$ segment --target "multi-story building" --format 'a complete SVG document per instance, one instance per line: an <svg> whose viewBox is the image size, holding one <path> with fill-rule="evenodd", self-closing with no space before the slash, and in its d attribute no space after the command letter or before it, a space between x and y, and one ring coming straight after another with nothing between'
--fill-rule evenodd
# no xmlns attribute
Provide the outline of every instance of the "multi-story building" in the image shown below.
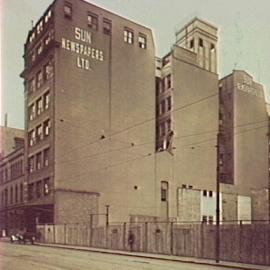
<svg viewBox="0 0 270 270"><path fill-rule="evenodd" d="M155 130L155 55L152 31L148 28L81 0L55 0L29 33L25 46L25 68L22 74L25 81L26 111L26 129L29 137L26 145L28 193L28 222L33 225L37 221L41 223L89 222L89 214L105 213L106 205L110 206L110 220L114 221L127 219L129 215L156 215L156 204L158 187L155 181L154 172Z"/></svg>
<svg viewBox="0 0 270 270"><path fill-rule="evenodd" d="M25 216L30 228L37 223L68 223L89 222L91 215L99 224L108 212L111 221L128 221L156 217L189 221L215 221L215 213L217 170L217 140L223 118L217 70L217 28L201 19L195 18L176 33L176 42L166 56L155 61L155 50L152 30L82 0L55 0L29 32L25 45L25 68L21 75L25 81L26 132L28 136L25 145L27 192ZM236 203L238 208L231 211L222 205L222 215L229 220L237 213L242 217L249 216L249 210L245 206L251 189L258 186L251 183L256 173L245 183L245 167L248 163L241 152L235 152L235 138L230 139L221 151L221 155L232 158L221 169L221 177L226 184L223 188L222 200L229 206ZM224 127L232 136L235 123L228 122ZM241 111L237 111L239 120L236 125L246 124ZM248 141L238 141L241 150ZM260 180L259 188L264 187L264 180ZM264 154L262 142L260 153ZM264 163L264 157L257 161ZM265 107L262 101L259 106ZM238 198L238 190L242 197ZM264 164L259 168L264 170Z"/></svg>
<svg viewBox="0 0 270 270"><path fill-rule="evenodd" d="M162 199L163 211L160 215L164 217L175 217L179 220L188 221L200 221L206 215L213 219L214 213L205 213L203 205L206 192L212 199L215 195L216 171L216 143L218 128L218 98L217 51L217 28L200 19L196 18L176 33L176 42L171 51L163 59L158 59L156 84L157 108L157 142L156 146L157 154L157 180L162 183L163 195ZM193 209L185 207L186 204L193 205Z"/></svg>
<svg viewBox="0 0 270 270"><path fill-rule="evenodd" d="M221 79L219 85L219 89L220 109L219 113L220 133L220 155L219 159L220 169L220 180L222 184L222 190L230 195L226 201L227 203L228 212L234 213L234 219L241 219L241 210L245 212L249 219L258 220L268 219L269 204L268 200L269 180L269 151L268 147L269 127L269 121L263 88L263 86L253 80L253 79L247 72L239 70L234 70L233 73Z"/></svg>
<svg viewBox="0 0 270 270"><path fill-rule="evenodd" d="M1 127L0 136L1 134L1 152L2 154L0 158L0 225L0 229L3 235L12 231L24 228L24 211L25 179L24 150L24 131L22 130L12 128L6 127Z"/></svg>

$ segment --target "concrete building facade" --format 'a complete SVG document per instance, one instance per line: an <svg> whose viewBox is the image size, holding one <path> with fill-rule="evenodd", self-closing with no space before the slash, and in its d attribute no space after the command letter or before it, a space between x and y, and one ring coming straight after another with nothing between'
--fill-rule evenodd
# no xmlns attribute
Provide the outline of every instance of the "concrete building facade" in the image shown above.
<svg viewBox="0 0 270 270"><path fill-rule="evenodd" d="M167 187L167 197L163 198L164 212L159 214L165 218L173 217L181 221L195 221L200 222L204 215L202 210L193 215L186 208L186 215L180 214L183 212L182 197L183 189L189 189L194 191L186 192L198 202L202 201L200 195L203 190L212 194L215 189L216 177L216 143L218 128L218 76L216 72L216 57L209 62L209 57L205 52L209 46L213 48L212 55L216 55L217 41L217 28L201 20L196 18L176 33L176 43L169 54L158 60L157 81L157 122L156 126L157 132L156 160L157 168L157 182L166 183ZM196 210L201 209L199 203ZM195 195L197 189L198 196Z"/></svg>
<svg viewBox="0 0 270 270"><path fill-rule="evenodd" d="M220 124L220 155L219 159L220 169L220 180L222 184L222 189L224 192L241 195L243 199L239 199L239 204L249 209L237 211L251 212L250 216L254 220L263 220L268 219L269 213L268 191L269 187L269 151L268 147L269 135L269 119L267 111L264 93L263 86L253 80L253 78L247 72L239 70L234 70L233 73L221 79L219 84L220 102L219 120Z"/></svg>
<svg viewBox="0 0 270 270"><path fill-rule="evenodd" d="M155 82L154 43L151 30L100 8L83 1L67 1L57 0L51 5L30 32L25 45L25 69L22 74L25 79L27 116L26 127L28 138L26 149L29 171L27 175L29 208L33 224L38 216L40 222L64 223L73 213L73 199L68 201L59 199L68 193L77 197L81 194L85 199L80 217L76 218L77 222L88 220L91 213L105 213L105 205L110 205L110 213L111 221L123 220L134 214L156 215L156 185L154 175L155 129ZM37 196L41 187L48 188L46 196ZM87 200L86 192L91 198Z"/></svg>

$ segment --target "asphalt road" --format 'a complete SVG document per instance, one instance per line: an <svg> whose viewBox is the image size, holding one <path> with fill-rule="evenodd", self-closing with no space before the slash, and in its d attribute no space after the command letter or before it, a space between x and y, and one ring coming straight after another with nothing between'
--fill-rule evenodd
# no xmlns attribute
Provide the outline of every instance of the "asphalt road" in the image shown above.
<svg viewBox="0 0 270 270"><path fill-rule="evenodd" d="M187 263L174 262L151 259L138 258L130 256L123 256L90 252L47 247L33 245L27 244L28 245L13 244L1 242L0 245L0 269L3 270L80 270L157 270L209 270L217 269L222 270L227 270L230 268L217 267L206 265L202 265Z"/></svg>

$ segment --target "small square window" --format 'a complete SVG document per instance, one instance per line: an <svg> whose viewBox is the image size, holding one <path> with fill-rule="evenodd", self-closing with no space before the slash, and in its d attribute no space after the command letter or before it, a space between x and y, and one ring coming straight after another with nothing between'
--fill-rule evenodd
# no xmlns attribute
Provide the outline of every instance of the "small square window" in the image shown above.
<svg viewBox="0 0 270 270"><path fill-rule="evenodd" d="M110 21L106 19L104 19L103 22L103 33L107 35L110 35L111 33L112 26Z"/></svg>
<svg viewBox="0 0 270 270"><path fill-rule="evenodd" d="M205 223L207 222L207 217L208 216L204 215L202 217L202 222Z"/></svg>
<svg viewBox="0 0 270 270"><path fill-rule="evenodd" d="M64 6L64 14L66 18L72 18L72 4L67 2L66 2Z"/></svg>
<svg viewBox="0 0 270 270"><path fill-rule="evenodd" d="M133 31L129 30L130 29L125 29L124 32L124 42L128 43L129 44L133 44L134 42L134 35Z"/></svg>
<svg viewBox="0 0 270 270"><path fill-rule="evenodd" d="M145 49L147 48L147 40L146 36L140 34L138 38L139 47Z"/></svg>
<svg viewBox="0 0 270 270"><path fill-rule="evenodd" d="M207 190L203 190L203 196L207 196Z"/></svg>
<svg viewBox="0 0 270 270"><path fill-rule="evenodd" d="M88 25L91 29L96 30L98 30L98 17L97 15L88 13L87 19Z"/></svg>
<svg viewBox="0 0 270 270"><path fill-rule="evenodd" d="M209 193L209 197L213 197L213 191L210 190Z"/></svg>

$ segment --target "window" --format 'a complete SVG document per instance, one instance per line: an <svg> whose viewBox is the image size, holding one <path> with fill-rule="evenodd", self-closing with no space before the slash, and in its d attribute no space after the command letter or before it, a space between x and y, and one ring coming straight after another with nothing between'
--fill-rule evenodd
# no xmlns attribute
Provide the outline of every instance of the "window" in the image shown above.
<svg viewBox="0 0 270 270"><path fill-rule="evenodd" d="M36 184L36 198L40 198L42 195L42 181L38 181Z"/></svg>
<svg viewBox="0 0 270 270"><path fill-rule="evenodd" d="M190 41L189 46L191 50L194 46L194 39L193 39L191 40Z"/></svg>
<svg viewBox="0 0 270 270"><path fill-rule="evenodd" d="M171 87L171 74L170 74L166 76L166 83L167 89L170 89Z"/></svg>
<svg viewBox="0 0 270 270"><path fill-rule="evenodd" d="M67 18L71 19L72 17L72 7L71 3L67 2L66 2L64 6L64 16Z"/></svg>
<svg viewBox="0 0 270 270"><path fill-rule="evenodd" d="M49 91L45 93L43 97L44 105L43 106L45 110L49 108L50 98Z"/></svg>
<svg viewBox="0 0 270 270"><path fill-rule="evenodd" d="M165 100L162 100L160 104L160 113L158 114L164 114L166 111L166 105Z"/></svg>
<svg viewBox="0 0 270 270"><path fill-rule="evenodd" d="M168 97L167 98L167 111L170 111L172 107L171 98L171 96L170 96Z"/></svg>
<svg viewBox="0 0 270 270"><path fill-rule="evenodd" d="M11 187L10 190L10 204L13 204L13 187Z"/></svg>
<svg viewBox="0 0 270 270"><path fill-rule="evenodd" d="M42 75L42 71L40 70L37 74L37 80L36 84L37 88L40 88L42 84L43 80Z"/></svg>
<svg viewBox="0 0 270 270"><path fill-rule="evenodd" d="M43 155L43 166L46 167L49 165L49 148L48 148L44 150Z"/></svg>
<svg viewBox="0 0 270 270"><path fill-rule="evenodd" d="M207 222L207 217L208 216L204 215L202 217L202 222L205 223Z"/></svg>
<svg viewBox="0 0 270 270"><path fill-rule="evenodd" d="M47 179L44 179L44 188L43 193L44 191L44 196L47 196L48 195L50 191L49 186L49 178L45 178Z"/></svg>
<svg viewBox="0 0 270 270"><path fill-rule="evenodd" d="M33 105L30 105L28 109L29 113L29 119L30 121L34 119L35 119L36 113L35 115L36 111L35 112L36 108L35 110L35 104L31 104Z"/></svg>
<svg viewBox="0 0 270 270"><path fill-rule="evenodd" d="M31 200L34 198L34 184L32 183L33 184L29 184L28 187L28 199Z"/></svg>
<svg viewBox="0 0 270 270"><path fill-rule="evenodd" d="M23 202L23 185L21 182L20 187L20 202Z"/></svg>
<svg viewBox="0 0 270 270"><path fill-rule="evenodd" d="M209 224L213 224L213 216L209 216L208 219Z"/></svg>
<svg viewBox="0 0 270 270"><path fill-rule="evenodd" d="M36 82L35 78L32 78L29 82L29 93L35 92L36 90Z"/></svg>
<svg viewBox="0 0 270 270"><path fill-rule="evenodd" d="M202 47L203 47L203 41L200 37L199 39L199 46Z"/></svg>
<svg viewBox="0 0 270 270"><path fill-rule="evenodd" d="M207 190L203 190L203 196L207 196Z"/></svg>
<svg viewBox="0 0 270 270"><path fill-rule="evenodd" d="M51 62L48 62L44 67L44 79L46 80L50 79L53 75L53 66Z"/></svg>
<svg viewBox="0 0 270 270"><path fill-rule="evenodd" d="M166 64L170 63L170 54L166 56L165 56L162 61L162 65L165 66Z"/></svg>
<svg viewBox="0 0 270 270"><path fill-rule="evenodd" d="M36 142L36 139L35 130L33 130L29 132L28 136L28 140L29 146L33 146Z"/></svg>
<svg viewBox="0 0 270 270"><path fill-rule="evenodd" d="M171 130L171 119L168 119L166 122L166 130L168 134Z"/></svg>
<svg viewBox="0 0 270 270"><path fill-rule="evenodd" d="M215 45L211 43L211 46L210 47L212 52L215 51Z"/></svg>
<svg viewBox="0 0 270 270"><path fill-rule="evenodd" d="M34 170L34 156L30 157L29 156L28 163L29 171L31 174Z"/></svg>
<svg viewBox="0 0 270 270"><path fill-rule="evenodd" d="M43 42L41 42L38 47L37 49L37 53L39 56L42 52L44 47L43 45Z"/></svg>
<svg viewBox="0 0 270 270"><path fill-rule="evenodd" d="M18 203L18 187L16 184L15 189L15 203Z"/></svg>
<svg viewBox="0 0 270 270"><path fill-rule="evenodd" d="M47 23L51 17L52 13L52 12L53 11L49 10L45 17L45 23Z"/></svg>
<svg viewBox="0 0 270 270"><path fill-rule="evenodd" d="M160 125L160 126L159 130L160 134L161 137L165 135L166 133L166 127L165 122L162 122Z"/></svg>
<svg viewBox="0 0 270 270"><path fill-rule="evenodd" d="M38 142L42 140L42 125L38 125L40 126L37 126L36 131L36 141Z"/></svg>
<svg viewBox="0 0 270 270"><path fill-rule="evenodd" d="M168 201L168 182L166 181L162 181L161 184L161 201Z"/></svg>
<svg viewBox="0 0 270 270"><path fill-rule="evenodd" d="M209 197L213 197L213 191L210 190L209 193Z"/></svg>
<svg viewBox="0 0 270 270"><path fill-rule="evenodd" d="M37 115L40 115L42 113L43 109L42 98L39 98L37 101Z"/></svg>
<svg viewBox="0 0 270 270"><path fill-rule="evenodd" d="M132 30L126 29L124 31L124 42L131 44L135 43L134 42L134 34Z"/></svg>
<svg viewBox="0 0 270 270"><path fill-rule="evenodd" d="M42 156L40 151L38 154L37 152L36 159L36 170L42 169L41 168L41 164Z"/></svg>
<svg viewBox="0 0 270 270"><path fill-rule="evenodd" d="M41 34L40 33L43 29L43 21L39 21L41 22L37 25L37 34Z"/></svg>
<svg viewBox="0 0 270 270"><path fill-rule="evenodd" d="M50 120L49 119L45 121L43 127L43 132L45 137L48 136L49 136L50 132Z"/></svg>
<svg viewBox="0 0 270 270"><path fill-rule="evenodd" d="M103 33L107 35L110 35L111 33L112 26L110 21L106 19L104 19L103 22Z"/></svg>
<svg viewBox="0 0 270 270"><path fill-rule="evenodd" d="M147 47L147 41L146 36L142 35L143 34L139 34L138 41L140 49L141 48L146 49Z"/></svg>
<svg viewBox="0 0 270 270"><path fill-rule="evenodd" d="M87 18L87 22L89 27L94 30L98 30L98 16L94 14L88 13Z"/></svg>

